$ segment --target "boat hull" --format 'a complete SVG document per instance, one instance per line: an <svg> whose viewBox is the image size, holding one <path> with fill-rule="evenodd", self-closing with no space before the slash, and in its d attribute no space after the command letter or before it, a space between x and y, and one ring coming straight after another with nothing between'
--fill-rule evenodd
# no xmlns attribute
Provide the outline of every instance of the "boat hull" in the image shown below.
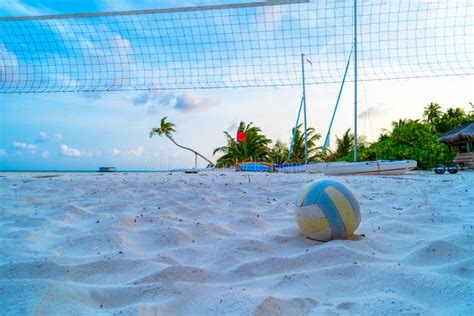
<svg viewBox="0 0 474 316"><path fill-rule="evenodd" d="M278 172L283 173L302 173L306 171L306 165L304 164L291 163L287 164L284 164L276 165L275 168Z"/></svg>
<svg viewBox="0 0 474 316"><path fill-rule="evenodd" d="M310 165L307 167L307 171L311 173L319 172L328 175L387 175L402 174L417 167L417 162L413 160L404 160L402 161L380 161L358 162L351 163L347 162L326 163Z"/></svg>
<svg viewBox="0 0 474 316"><path fill-rule="evenodd" d="M256 163L250 162L252 163L242 163L237 166L237 170L249 172L268 172L273 170L273 166L269 164L263 163Z"/></svg>

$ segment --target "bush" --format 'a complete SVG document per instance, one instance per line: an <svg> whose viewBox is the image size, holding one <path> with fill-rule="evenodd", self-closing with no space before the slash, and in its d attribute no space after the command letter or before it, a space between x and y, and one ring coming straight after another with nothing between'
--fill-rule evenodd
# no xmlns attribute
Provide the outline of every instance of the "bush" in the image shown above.
<svg viewBox="0 0 474 316"><path fill-rule="evenodd" d="M455 155L445 144L439 142L436 136L432 134L429 125L415 121L407 121L396 126L390 134L382 135L377 142L360 152L361 160L417 160L419 169L430 169L441 163L446 164L451 163Z"/></svg>

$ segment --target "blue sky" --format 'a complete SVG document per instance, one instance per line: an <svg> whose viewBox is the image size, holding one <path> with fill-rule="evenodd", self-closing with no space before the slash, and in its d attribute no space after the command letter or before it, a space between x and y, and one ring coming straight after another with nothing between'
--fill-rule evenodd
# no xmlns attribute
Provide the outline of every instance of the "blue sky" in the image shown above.
<svg viewBox="0 0 474 316"><path fill-rule="evenodd" d="M149 138L148 133L151 127L157 126L161 117L166 116L177 125L176 140L184 145L192 147L213 159L212 150L224 143L223 131L234 132L239 120L254 121L271 138L289 142L290 132L296 118L297 108L301 94L300 87L290 88L240 89L137 92L64 93L9 95L0 93L0 170L94 170L101 166L115 166L121 169L137 169L144 170L192 166L194 159L192 155L176 148L167 139ZM433 101L438 102L445 106L460 106L468 110L474 98L472 77L447 77L441 78L388 81L374 81L360 85L359 117L359 132L371 140L376 138L382 128L389 128L391 121L402 117L419 118L425 105ZM128 10L210 4L233 3L238 1L167 1L97 0L77 1L37 0L24 1L16 0L2 0L0 4L0 16L14 16ZM324 135L337 94L338 85L308 86L308 122ZM349 84L344 92L332 135L341 134L353 124L352 88Z"/></svg>

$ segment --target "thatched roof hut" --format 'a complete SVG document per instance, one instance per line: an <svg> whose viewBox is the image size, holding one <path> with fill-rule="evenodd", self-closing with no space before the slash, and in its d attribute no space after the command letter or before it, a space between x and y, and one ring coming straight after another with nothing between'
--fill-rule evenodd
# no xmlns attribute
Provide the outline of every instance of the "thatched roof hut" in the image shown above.
<svg viewBox="0 0 474 316"><path fill-rule="evenodd" d="M440 141L447 144L452 144L464 142L474 142L474 121L471 121L457 128L452 130L445 133L439 137L439 141Z"/></svg>
<svg viewBox="0 0 474 316"><path fill-rule="evenodd" d="M446 144L453 150L457 153L453 163L457 164L471 168L474 168L474 121L465 124L444 134L439 137L439 141L440 141Z"/></svg>

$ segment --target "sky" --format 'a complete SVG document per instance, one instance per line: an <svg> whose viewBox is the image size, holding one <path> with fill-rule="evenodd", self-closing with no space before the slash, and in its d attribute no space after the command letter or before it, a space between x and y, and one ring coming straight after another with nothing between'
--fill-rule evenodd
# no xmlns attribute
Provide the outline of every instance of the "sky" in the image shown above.
<svg viewBox="0 0 474 316"><path fill-rule="evenodd" d="M0 94L0 170L95 170L102 166L114 166L122 170L150 170L191 167L195 156L176 147L166 138L148 137L150 129L158 126L161 118L167 116L176 126L175 138L178 143L194 148L212 160L217 159L212 154L214 148L224 145L225 141L223 130L235 134L239 121L255 122L269 138L289 143L301 96L301 87L263 88L156 91L140 91L85 93L9 94ZM457 105L469 111L474 100L474 81L473 76L363 82L359 84L358 121L359 135L366 135L369 141L376 140L382 129L390 129L391 122L400 118L420 118L424 107L431 102L440 103L444 109ZM21 16L51 14L114 11L228 3L234 3L238 1L181 1L83 0L79 1L37 0L1 0L0 5L0 16ZM308 124L325 136L339 89L337 84L307 85ZM341 135L346 129L354 127L353 84L348 84L344 90L331 135L333 145L335 135Z"/></svg>

